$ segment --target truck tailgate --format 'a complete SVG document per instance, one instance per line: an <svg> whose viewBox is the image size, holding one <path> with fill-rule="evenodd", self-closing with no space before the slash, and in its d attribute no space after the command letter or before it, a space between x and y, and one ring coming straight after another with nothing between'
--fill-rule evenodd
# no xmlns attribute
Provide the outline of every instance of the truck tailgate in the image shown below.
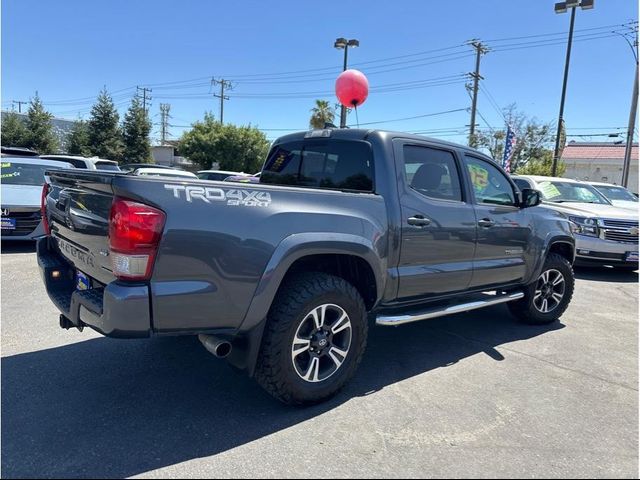
<svg viewBox="0 0 640 480"><path fill-rule="evenodd" d="M78 270L104 284L109 283L115 279L110 265L108 241L109 215L113 197L112 180L116 174L101 172L75 172L51 172L49 176L51 188L46 201L47 211L53 242L59 252L63 256Z"/></svg>

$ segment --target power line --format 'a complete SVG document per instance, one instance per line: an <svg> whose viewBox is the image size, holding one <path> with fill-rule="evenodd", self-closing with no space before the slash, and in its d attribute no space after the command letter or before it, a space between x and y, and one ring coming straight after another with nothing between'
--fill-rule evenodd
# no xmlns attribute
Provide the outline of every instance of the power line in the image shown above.
<svg viewBox="0 0 640 480"><path fill-rule="evenodd" d="M390 123L400 121L412 120L415 119L428 117L441 115L463 111L468 111L468 108L459 108L445 111L437 112L415 116L377 121L361 123L359 125L361 126L366 125L370 125L384 123ZM348 126L352 127L355 125L350 125Z"/></svg>

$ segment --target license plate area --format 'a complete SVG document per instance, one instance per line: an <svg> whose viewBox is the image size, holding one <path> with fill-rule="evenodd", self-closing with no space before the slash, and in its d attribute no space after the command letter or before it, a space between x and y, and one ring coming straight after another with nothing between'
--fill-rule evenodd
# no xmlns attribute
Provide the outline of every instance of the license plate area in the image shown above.
<svg viewBox="0 0 640 480"><path fill-rule="evenodd" d="M75 278L76 290L86 290L90 288L91 286L91 282L88 276L82 272L78 270L76 270Z"/></svg>
<svg viewBox="0 0 640 480"><path fill-rule="evenodd" d="M4 230L15 230L16 228L16 219L14 218L6 217L2 217L1 220L1 229Z"/></svg>

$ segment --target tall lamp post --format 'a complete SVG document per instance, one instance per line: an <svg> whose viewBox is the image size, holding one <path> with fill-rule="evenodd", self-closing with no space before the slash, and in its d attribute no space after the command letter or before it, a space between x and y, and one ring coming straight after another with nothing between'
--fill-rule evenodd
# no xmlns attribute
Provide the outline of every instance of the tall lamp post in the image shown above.
<svg viewBox="0 0 640 480"><path fill-rule="evenodd" d="M359 46L359 41L356 39L348 39L341 37L335 40L334 47L337 49L344 49L344 56L343 71L347 70L347 63L348 51L349 47L354 48ZM346 128L346 108L343 104L341 107L340 122L340 128Z"/></svg>
<svg viewBox="0 0 640 480"><path fill-rule="evenodd" d="M558 121L558 125L554 153L552 168L552 176L556 176L557 172L557 164L559 160L560 146L560 138L561 134L568 76L573 36L576 8L580 7L584 10L592 9L594 6L594 0L568 0L554 4L556 14L567 12L570 7L571 14L569 34L566 55L563 84Z"/></svg>

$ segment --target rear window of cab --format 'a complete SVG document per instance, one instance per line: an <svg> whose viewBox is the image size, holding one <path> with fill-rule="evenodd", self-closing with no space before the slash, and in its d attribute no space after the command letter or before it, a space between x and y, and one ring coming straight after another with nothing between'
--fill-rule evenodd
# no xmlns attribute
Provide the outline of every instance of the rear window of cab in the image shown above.
<svg viewBox="0 0 640 480"><path fill-rule="evenodd" d="M374 176L373 157L370 144L364 141L324 140L309 140L305 141L290 142L274 146L269 153L261 174L260 183L315 188L344 190L362 192L373 192Z"/></svg>

